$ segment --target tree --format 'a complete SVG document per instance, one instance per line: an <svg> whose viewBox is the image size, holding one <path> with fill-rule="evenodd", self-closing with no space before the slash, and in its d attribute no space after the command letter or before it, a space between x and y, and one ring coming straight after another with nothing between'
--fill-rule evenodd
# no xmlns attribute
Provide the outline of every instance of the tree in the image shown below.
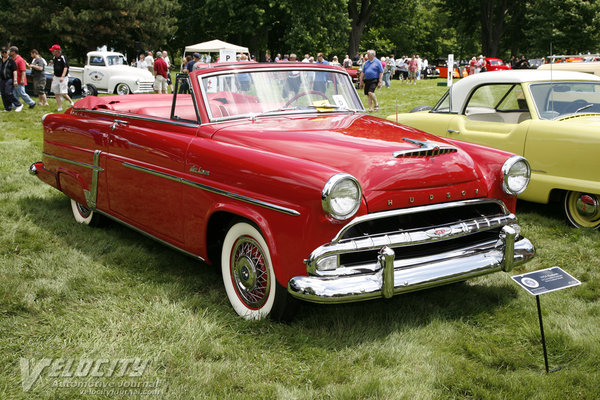
<svg viewBox="0 0 600 400"><path fill-rule="evenodd" d="M266 0L205 0L201 2L190 0L183 0L180 14L181 26L189 27L179 30L173 43L181 48L186 45L216 38L249 47L250 51L262 59L265 51L284 53L294 52L300 54L306 52L313 53L321 51L327 54L336 53L344 49L349 28L345 0L305 0L300 6L293 0L270 1Z"/></svg>
<svg viewBox="0 0 600 400"><path fill-rule="evenodd" d="M3 40L18 44L25 48L37 47L43 51L54 43L59 43L71 54L83 55L87 52L103 45L123 51L129 48L134 48L136 43L146 48L156 48L165 44L165 39L174 34L177 29L177 22L174 16L179 6L177 0L66 0L55 2L47 0L28 0L26 12L15 13L14 10L22 9L22 3L17 0L1 0L3 4L0 13L0 18L3 22L0 32Z"/></svg>
<svg viewBox="0 0 600 400"><path fill-rule="evenodd" d="M362 34L377 4L377 0L360 0L360 8L357 0L348 0L348 13L350 21L350 34L348 48L348 54L352 57L358 53L359 46Z"/></svg>
<svg viewBox="0 0 600 400"><path fill-rule="evenodd" d="M447 0L437 2L438 6L447 11L453 20L457 21L457 32L465 37L469 37L474 30L478 29L480 34L481 53L485 54L486 56L493 57L500 55L500 43L509 26L513 14L522 9L518 6L522 4L523 0ZM514 21L519 20L515 17Z"/></svg>
<svg viewBox="0 0 600 400"><path fill-rule="evenodd" d="M542 55L550 54L550 44L552 44L554 54L575 54L589 51L594 52L598 51L598 44L600 40L600 0L565 0L558 2L547 0L532 0L527 3L525 18L527 22L525 34L530 51Z"/></svg>

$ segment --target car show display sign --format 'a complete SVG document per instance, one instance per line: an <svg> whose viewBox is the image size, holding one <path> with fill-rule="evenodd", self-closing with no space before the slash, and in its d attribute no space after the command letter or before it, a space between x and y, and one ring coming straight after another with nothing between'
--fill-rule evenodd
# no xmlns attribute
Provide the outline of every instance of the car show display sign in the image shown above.
<svg viewBox="0 0 600 400"><path fill-rule="evenodd" d="M450 87L452 86L453 80L454 60L454 55L452 54L448 54L447 65L448 66L447 71L447 86Z"/></svg>
<svg viewBox="0 0 600 400"><path fill-rule="evenodd" d="M582 283L576 279L559 267L554 267L546 269L510 277L531 295L539 295L579 285Z"/></svg>
<svg viewBox="0 0 600 400"><path fill-rule="evenodd" d="M554 369L550 371L549 368L541 308L539 296L543 294L579 285L582 283L576 279L565 271L558 267L553 267L511 277L515 282L529 293L536 297L537 309L541 335L546 373L558 371L560 367Z"/></svg>
<svg viewBox="0 0 600 400"><path fill-rule="evenodd" d="M219 62L232 62L236 61L236 52L232 50L225 49L221 49L220 51L219 58Z"/></svg>

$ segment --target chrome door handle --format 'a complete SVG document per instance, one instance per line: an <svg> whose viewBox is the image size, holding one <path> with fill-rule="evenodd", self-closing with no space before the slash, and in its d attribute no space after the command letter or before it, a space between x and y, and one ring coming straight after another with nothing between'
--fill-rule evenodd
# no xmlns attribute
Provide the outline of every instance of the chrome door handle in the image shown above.
<svg viewBox="0 0 600 400"><path fill-rule="evenodd" d="M116 119L111 125L111 131L113 131L115 130L117 126L127 126L128 124L128 122L123 120L120 120Z"/></svg>
<svg viewBox="0 0 600 400"><path fill-rule="evenodd" d="M450 129L448 129L447 132L450 133L459 134L460 132L461 131Z"/></svg>

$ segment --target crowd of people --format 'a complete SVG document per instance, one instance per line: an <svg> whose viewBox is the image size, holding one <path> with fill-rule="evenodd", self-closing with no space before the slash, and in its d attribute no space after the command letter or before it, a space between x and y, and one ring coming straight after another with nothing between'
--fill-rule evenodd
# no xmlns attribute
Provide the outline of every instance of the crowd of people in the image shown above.
<svg viewBox="0 0 600 400"><path fill-rule="evenodd" d="M401 83L416 85L418 80L426 76L428 69L428 60L417 55L396 58L394 54L384 57L377 58L374 50L369 50L365 55L357 54L352 59L347 54L341 63L336 55L329 62L321 52L314 57L307 53L300 61L295 53L281 55L277 54L272 60L269 53L265 53L265 60L272 62L297 62L335 65L348 69L358 67L359 86L367 97L368 111L379 111L379 105L375 91L379 88L390 88L392 78L397 77ZM35 48L30 51L31 62L27 62L19 54L19 50L15 45L7 49L1 48L0 71L0 90L5 112L12 111L20 112L23 108L22 101L32 109L37 103L24 91L27 84L26 67L31 69L30 79L33 84L34 93L38 96L38 106L47 106L45 68L48 64ZM132 61L131 66L147 70L155 77L154 90L158 93L168 93L173 91L170 72L174 67L166 50L154 52L150 51L141 52L137 58ZM56 95L57 111L62 111L62 102L66 101L73 105L73 101L68 95L68 80L69 64L59 44L55 44L49 50L54 55L49 64L53 66L52 92ZM210 55L195 53L182 58L180 72L188 73L201 68L212 60ZM468 66L469 74L486 71L486 61L484 55L471 58ZM528 68L528 63L524 56L520 58L513 56L509 63L513 69ZM255 62L255 57L246 53L237 53L236 62Z"/></svg>
<svg viewBox="0 0 600 400"><path fill-rule="evenodd" d="M31 62L29 64L19 53L19 48L13 45L8 49L4 47L0 49L1 56L0 63L0 93L4 107L3 112L21 112L24 106L20 99L32 109L36 106L36 102L26 93L27 79L26 71L29 66L31 70L30 78L33 84L34 92L38 97L38 106L49 106L46 95L46 83L45 68L48 64L35 48L30 51ZM57 111L62 111L62 98L74 105L68 94L68 77L69 65L66 58L62 53L61 45L55 44L49 50L54 55L50 63L53 67L53 77L51 85L51 89L55 94L57 105Z"/></svg>

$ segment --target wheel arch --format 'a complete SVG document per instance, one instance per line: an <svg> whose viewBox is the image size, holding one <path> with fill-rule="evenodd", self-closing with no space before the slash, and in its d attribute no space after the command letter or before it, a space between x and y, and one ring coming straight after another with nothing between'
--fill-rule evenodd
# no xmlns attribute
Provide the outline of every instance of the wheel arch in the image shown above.
<svg viewBox="0 0 600 400"><path fill-rule="evenodd" d="M277 281L283 286L287 288L287 282L280 282L281 259L278 252L275 236L266 218L261 214L254 210L248 209L243 210L232 207L223 206L214 210L208 219L206 230L206 245L208 260L212 265L219 265L222 245L229 228L236 222L247 222L256 228L263 237L269 248L270 255Z"/></svg>
<svg viewBox="0 0 600 400"><path fill-rule="evenodd" d="M119 75L115 76L113 76L109 78L107 91L109 93L115 93L115 92L117 85L123 83L128 85L130 89L131 93L133 93L135 89L133 84L135 81L125 76Z"/></svg>

